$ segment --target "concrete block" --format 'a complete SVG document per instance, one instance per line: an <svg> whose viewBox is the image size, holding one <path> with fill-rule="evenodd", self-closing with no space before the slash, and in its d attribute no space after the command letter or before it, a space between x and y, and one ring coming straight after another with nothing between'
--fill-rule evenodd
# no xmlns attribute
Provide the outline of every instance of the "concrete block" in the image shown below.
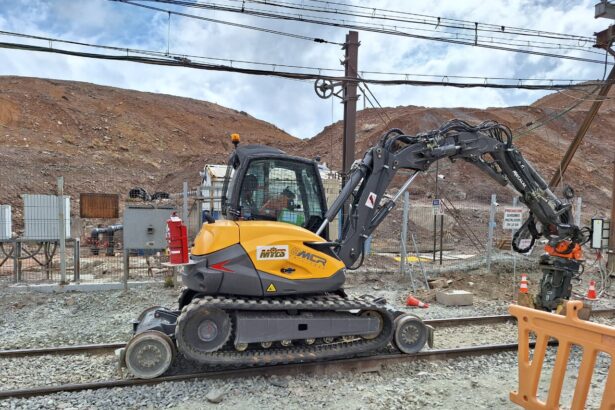
<svg viewBox="0 0 615 410"><path fill-rule="evenodd" d="M447 306L465 306L473 304L473 293L462 290L447 290L445 291L440 291L436 292L436 301Z"/></svg>

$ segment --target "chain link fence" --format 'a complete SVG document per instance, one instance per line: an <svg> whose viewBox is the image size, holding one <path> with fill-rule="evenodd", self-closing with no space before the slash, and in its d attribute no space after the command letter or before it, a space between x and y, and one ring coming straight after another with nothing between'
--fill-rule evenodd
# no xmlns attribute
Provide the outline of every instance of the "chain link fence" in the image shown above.
<svg viewBox="0 0 615 410"><path fill-rule="evenodd" d="M150 195L141 188L132 189L128 196L117 194L82 193L76 197L61 195L64 181L60 178L57 185L36 183L28 189L29 194L21 194L11 198L0 198L0 283L6 284L15 283L40 284L98 283L161 280L173 273L173 269L164 265L168 260L166 241L166 220L176 211L188 228L191 243L201 227L203 198L199 189L189 190L186 184L175 193L158 192Z"/></svg>

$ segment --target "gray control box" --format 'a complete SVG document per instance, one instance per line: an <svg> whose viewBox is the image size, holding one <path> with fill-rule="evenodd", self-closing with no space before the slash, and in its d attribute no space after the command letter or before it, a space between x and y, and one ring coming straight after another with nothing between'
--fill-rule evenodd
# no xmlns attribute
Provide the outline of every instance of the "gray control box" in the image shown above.
<svg viewBox="0 0 615 410"><path fill-rule="evenodd" d="M146 249L161 250L167 248L166 233L166 223L175 209L172 207L137 206L132 205L125 207L124 214L123 230L124 248L133 250L140 249Z"/></svg>

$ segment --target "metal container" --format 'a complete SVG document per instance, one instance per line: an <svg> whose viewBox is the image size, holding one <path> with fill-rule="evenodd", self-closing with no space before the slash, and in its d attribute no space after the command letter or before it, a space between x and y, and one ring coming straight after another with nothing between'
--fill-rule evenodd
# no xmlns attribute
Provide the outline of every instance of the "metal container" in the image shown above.
<svg viewBox="0 0 615 410"><path fill-rule="evenodd" d="M24 222L25 226L23 238L30 240L60 240L58 197L53 195L23 194L24 206ZM70 198L64 195L63 202L64 208L65 232L66 238L70 238Z"/></svg>
<svg viewBox="0 0 615 410"><path fill-rule="evenodd" d="M147 249L152 250L161 250L167 248L166 233L166 223L175 209L171 207L135 206L127 206L124 211L123 233L124 245L124 249L135 250Z"/></svg>
<svg viewBox="0 0 615 410"><path fill-rule="evenodd" d="M12 236L12 219L11 221L12 214L10 205L0 205L0 240L9 240Z"/></svg>

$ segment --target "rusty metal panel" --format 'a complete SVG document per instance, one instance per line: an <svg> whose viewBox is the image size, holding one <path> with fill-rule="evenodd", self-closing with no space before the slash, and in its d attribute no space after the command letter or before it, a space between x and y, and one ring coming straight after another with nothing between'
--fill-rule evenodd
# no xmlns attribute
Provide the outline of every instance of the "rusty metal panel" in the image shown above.
<svg viewBox="0 0 615 410"><path fill-rule="evenodd" d="M83 218L119 218L119 194L82 193L80 193L80 216Z"/></svg>

